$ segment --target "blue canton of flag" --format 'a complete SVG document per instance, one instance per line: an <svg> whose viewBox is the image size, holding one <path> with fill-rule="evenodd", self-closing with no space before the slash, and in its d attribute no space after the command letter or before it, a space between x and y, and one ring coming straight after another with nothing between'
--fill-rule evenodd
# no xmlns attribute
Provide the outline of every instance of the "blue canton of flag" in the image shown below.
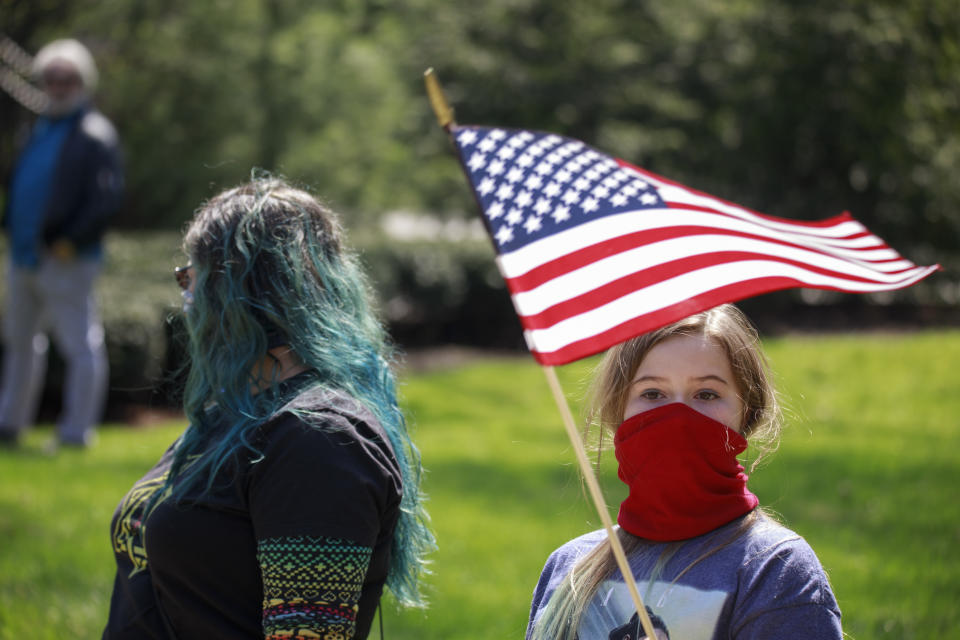
<svg viewBox="0 0 960 640"><path fill-rule="evenodd" d="M461 127L456 130L455 140L482 208L487 225L500 253L514 250L539 239L578 225L587 220L625 212L664 207L656 189L634 172L623 168L613 159L600 153L581 142L553 134Z"/></svg>

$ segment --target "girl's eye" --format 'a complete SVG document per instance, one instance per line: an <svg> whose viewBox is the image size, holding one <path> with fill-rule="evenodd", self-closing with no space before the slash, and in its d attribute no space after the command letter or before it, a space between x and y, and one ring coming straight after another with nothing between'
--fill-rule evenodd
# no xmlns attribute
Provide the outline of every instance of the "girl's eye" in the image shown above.
<svg viewBox="0 0 960 640"><path fill-rule="evenodd" d="M664 396L660 391L653 389L649 389L642 392L639 396L647 400L655 400L659 399Z"/></svg>
<svg viewBox="0 0 960 640"><path fill-rule="evenodd" d="M699 400L714 400L720 397L716 392L708 390L702 390L697 393L695 397Z"/></svg>

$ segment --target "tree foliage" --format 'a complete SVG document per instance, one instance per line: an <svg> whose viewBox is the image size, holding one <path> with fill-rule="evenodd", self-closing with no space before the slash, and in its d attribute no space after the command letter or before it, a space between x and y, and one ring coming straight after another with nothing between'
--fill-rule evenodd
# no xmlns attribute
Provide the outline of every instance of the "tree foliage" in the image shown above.
<svg viewBox="0 0 960 640"><path fill-rule="evenodd" d="M664 175L768 213L802 219L820 218L848 210L916 261L960 262L960 133L960 8L954 0L850 0L846 2L767 0L640 2L625 0L490 0L479 2L348 0L317 4L306 0L0 0L0 29L32 51L53 37L76 36L91 46L101 66L100 106L119 126L127 152L131 192L121 224L131 227L177 227L213 191L246 178L253 166L278 171L324 195L355 226L371 224L388 210L426 210L442 216L474 214L466 185L422 94L422 71L435 66L461 121L537 128L571 135ZM0 165L9 168L14 122L26 120L6 97L0 97Z"/></svg>

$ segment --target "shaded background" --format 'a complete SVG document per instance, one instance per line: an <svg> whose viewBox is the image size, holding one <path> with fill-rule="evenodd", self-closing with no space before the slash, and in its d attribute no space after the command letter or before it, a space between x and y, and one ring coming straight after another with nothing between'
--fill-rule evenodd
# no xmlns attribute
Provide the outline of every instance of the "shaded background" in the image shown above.
<svg viewBox="0 0 960 640"><path fill-rule="evenodd" d="M109 267L102 284L115 400L152 394L178 361L170 316L178 301L167 272L179 260L177 233L204 199L247 178L253 166L275 171L315 191L341 213L377 290L381 310L398 344L409 349L440 344L522 349L520 330L478 224L475 205L445 136L437 127L421 87L424 68L435 67L461 122L548 130L576 137L645 168L765 213L797 219L819 219L847 210L916 263L940 262L947 270L901 293L855 296L815 291L774 294L743 304L764 330L957 325L960 292L960 93L960 6L953 0L823 2L776 0L649 2L606 0L491 0L480 2L349 0L321 3L298 0L0 0L0 30L31 52L56 37L77 37L90 47L102 72L97 104L118 126L126 151L129 193L108 245ZM0 94L0 172L6 175L31 114Z"/></svg>

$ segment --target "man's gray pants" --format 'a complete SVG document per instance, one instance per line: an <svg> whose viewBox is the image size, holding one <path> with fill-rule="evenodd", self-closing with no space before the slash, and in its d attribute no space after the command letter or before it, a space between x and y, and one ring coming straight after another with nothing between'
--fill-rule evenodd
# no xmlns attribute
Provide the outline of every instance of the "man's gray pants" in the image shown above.
<svg viewBox="0 0 960 640"><path fill-rule="evenodd" d="M103 329L94 300L93 285L101 269L100 260L78 259L64 262L47 256L36 270L9 265L7 298L3 310L3 331L4 347L0 399L0 428L18 433L34 423L46 373L49 331L65 364L63 408L57 425L59 441L72 444L89 444L102 413L108 380L108 364Z"/></svg>

